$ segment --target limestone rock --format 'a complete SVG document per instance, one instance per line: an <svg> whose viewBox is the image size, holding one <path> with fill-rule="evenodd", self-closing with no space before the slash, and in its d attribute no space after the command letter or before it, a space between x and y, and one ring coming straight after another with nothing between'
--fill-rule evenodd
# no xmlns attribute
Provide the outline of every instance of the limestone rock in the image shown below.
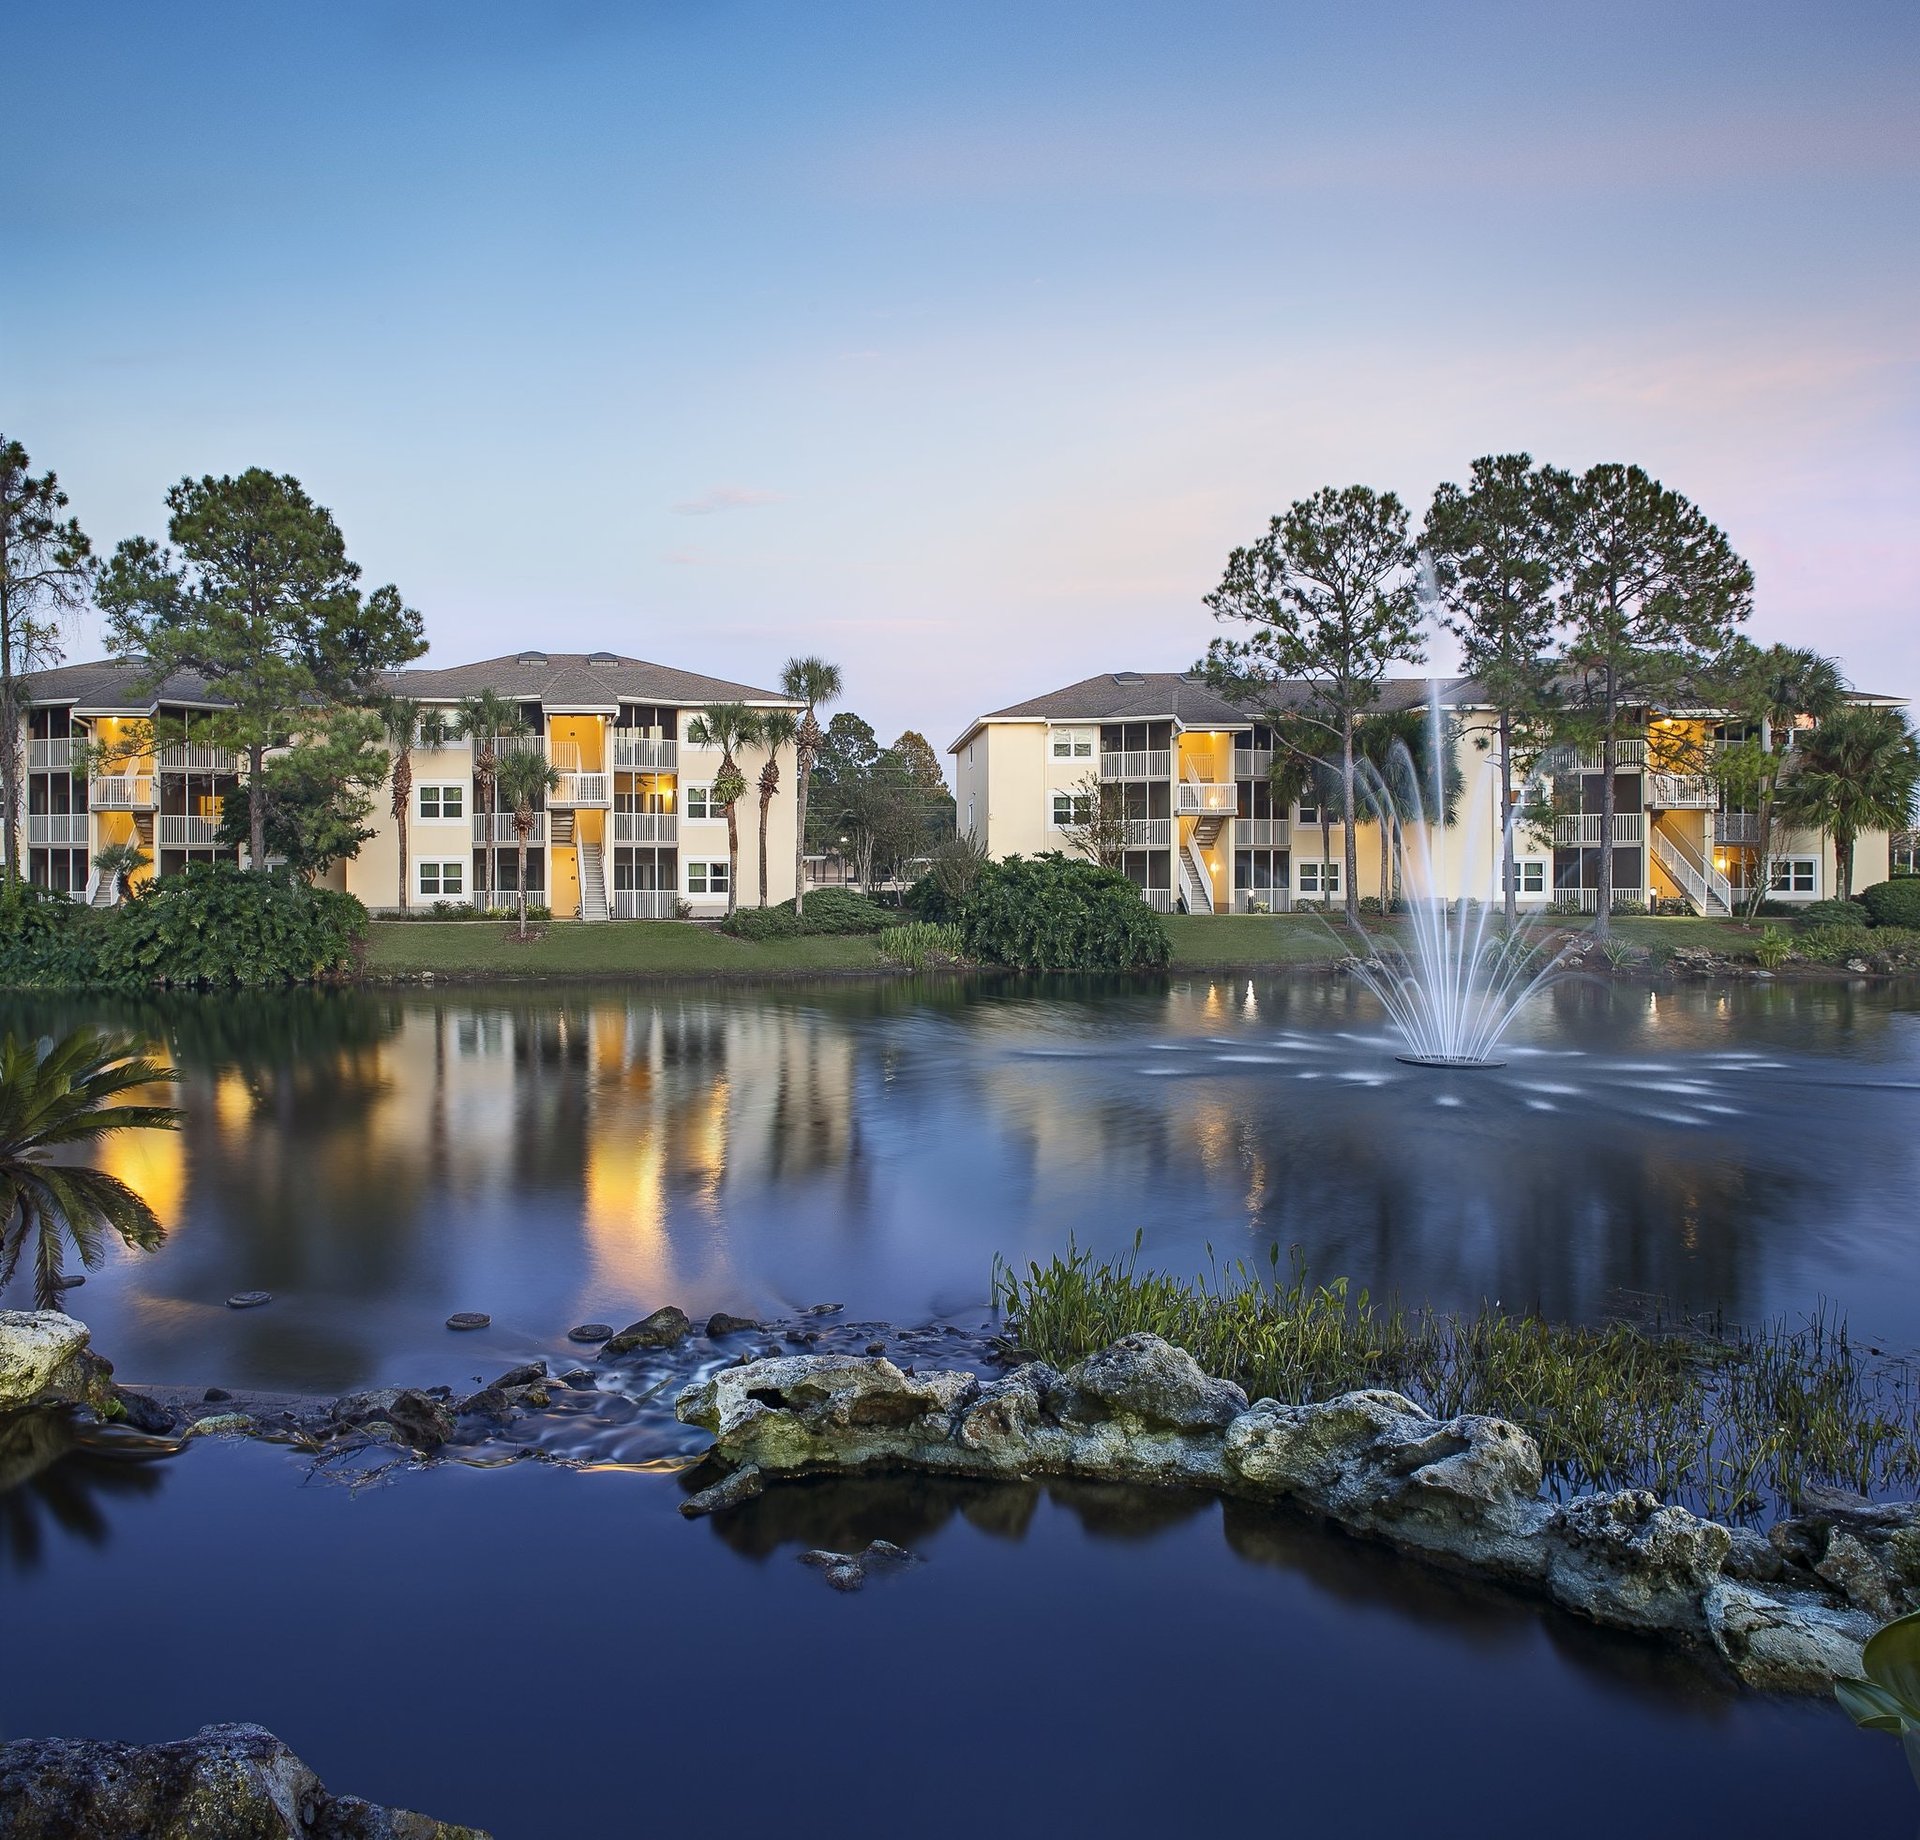
<svg viewBox="0 0 1920 1840"><path fill-rule="evenodd" d="M1704 1608L1709 1634L1722 1656L1745 1683L1759 1690L1826 1693L1837 1676L1858 1677L1862 1670L1861 1647L1876 1625L1873 1617L1862 1612L1837 1609L1800 1594L1772 1592L1728 1578L1715 1582L1706 1595Z"/></svg>
<svg viewBox="0 0 1920 1840"><path fill-rule="evenodd" d="M1136 1332L1082 1361L1065 1377L1063 1414L1074 1417L1127 1415L1149 1424L1180 1430L1223 1429L1248 1406L1244 1392L1232 1383L1208 1377L1189 1353L1151 1334Z"/></svg>
<svg viewBox="0 0 1920 1840"><path fill-rule="evenodd" d="M984 1386L959 1419L955 1436L962 1447L997 1468L1017 1474L1034 1465L1038 1440L1053 1424L1049 1402L1060 1390L1060 1376L1046 1363L1029 1363Z"/></svg>
<svg viewBox="0 0 1920 1840"><path fill-rule="evenodd" d="M0 1830L14 1840L65 1840L84 1834L91 1840L488 1840L480 1830L328 1793L315 1776L282 1742L258 1725L207 1725L192 1739L145 1747L104 1740L27 1739L0 1744Z"/></svg>
<svg viewBox="0 0 1920 1840"><path fill-rule="evenodd" d="M61 1313L48 1311L0 1311L0 1411L20 1408L50 1388L63 1367L86 1348L90 1333L84 1323Z"/></svg>
<svg viewBox="0 0 1920 1840"><path fill-rule="evenodd" d="M757 1333L762 1326L758 1321L726 1312L716 1312L708 1318L704 1330L708 1337L714 1339L737 1333Z"/></svg>
<svg viewBox="0 0 1920 1840"><path fill-rule="evenodd" d="M838 1592L849 1593L862 1589L871 1576L906 1570L925 1562L919 1556L889 1541L875 1540L859 1553L849 1554L813 1548L798 1555L801 1563L820 1571L829 1585Z"/></svg>
<svg viewBox="0 0 1920 1840"><path fill-rule="evenodd" d="M607 1356L617 1356L638 1348L662 1348L676 1346L691 1333L691 1320L676 1306L669 1305L655 1311L647 1317L622 1329L606 1341L603 1351Z"/></svg>
<svg viewBox="0 0 1920 1840"><path fill-rule="evenodd" d="M1715 1583L1732 1543L1729 1529L1676 1506L1664 1505L1650 1491L1638 1489L1576 1498L1554 1513L1549 1526L1548 1584L1556 1600L1601 1622L1629 1627L1704 1632L1704 1599Z"/></svg>
<svg viewBox="0 0 1920 1840"><path fill-rule="evenodd" d="M418 1450L435 1450L455 1435L454 1415L442 1401L414 1388L381 1388L346 1395L334 1403L330 1416L339 1425L358 1427L385 1421L408 1443Z"/></svg>

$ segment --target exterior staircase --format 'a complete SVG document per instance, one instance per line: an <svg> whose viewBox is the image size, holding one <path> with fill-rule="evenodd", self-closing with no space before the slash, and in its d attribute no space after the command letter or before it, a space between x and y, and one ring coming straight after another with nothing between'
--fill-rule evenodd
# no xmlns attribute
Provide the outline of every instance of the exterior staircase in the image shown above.
<svg viewBox="0 0 1920 1840"><path fill-rule="evenodd" d="M119 871L109 874L96 871L89 885L86 904L94 908L111 908L117 903L120 880Z"/></svg>
<svg viewBox="0 0 1920 1840"><path fill-rule="evenodd" d="M1733 895L1726 877L1708 863L1703 863L1656 826L1648 831L1654 858L1683 891L1697 914L1712 917L1727 917L1733 913Z"/></svg>
<svg viewBox="0 0 1920 1840"><path fill-rule="evenodd" d="M1188 914L1211 914L1214 910L1210 877L1196 844L1199 829L1197 825L1193 840L1189 840L1177 853L1180 876L1180 888ZM1219 826L1216 820L1214 827L1216 836Z"/></svg>
<svg viewBox="0 0 1920 1840"><path fill-rule="evenodd" d="M571 808L549 809L547 815L548 842L555 845L572 845L575 840L575 814Z"/></svg>
<svg viewBox="0 0 1920 1840"><path fill-rule="evenodd" d="M603 852L601 844L583 841L578 846L581 909L580 916L583 921L607 921L610 917L605 877Z"/></svg>

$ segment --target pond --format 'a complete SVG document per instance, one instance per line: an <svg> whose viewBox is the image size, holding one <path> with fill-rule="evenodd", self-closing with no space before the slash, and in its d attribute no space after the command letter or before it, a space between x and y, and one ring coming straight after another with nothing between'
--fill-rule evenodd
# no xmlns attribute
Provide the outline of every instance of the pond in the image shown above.
<svg viewBox="0 0 1920 1840"><path fill-rule="evenodd" d="M1043 1259L1074 1241L1184 1271L1297 1246L1315 1273L1406 1298L1596 1317L1658 1299L1751 1322L1830 1304L1876 1347L1920 1348L1920 995L1887 986L1564 984L1529 1006L1501 1071L1444 1074L1402 1066L1372 1000L1339 980L1303 976L1124 986L927 982L756 990L508 989L145 1005L13 1002L0 1027L115 1021L161 1041L182 1075L183 1131L112 1143L109 1166L154 1200L171 1233L155 1256L115 1256L68 1299L127 1380L323 1392L394 1381L456 1384L536 1355L564 1362L570 1323L631 1320L664 1303L779 1317L827 1300L864 1319L981 1329L994 1255ZM1736 1697L1694 1665L1285 1519L1199 1499L861 1482L778 1490L738 1514L690 1527L645 1447L589 1469L443 1467L364 1489L317 1485L280 1450L200 1446L162 1467L67 1459L0 1503L0 1601L30 1669L0 1670L0 1727L160 1738L234 1716L272 1725L336 1787L531 1836L672 1820L838 1832L850 1818L925 1832L1191 1828L1285 1809L1309 1830L1522 1832L1549 1806L1561 1832L1699 1828L1914 1824L1899 1748L1855 1733L1831 1708ZM846 1600L793 1561L805 1545L908 1544L933 1563ZM487 1331L449 1335L453 1310L489 1312ZM235 1312L226 1296L268 1289L271 1306ZM1606 1774L1605 1801L1564 1791Z"/></svg>

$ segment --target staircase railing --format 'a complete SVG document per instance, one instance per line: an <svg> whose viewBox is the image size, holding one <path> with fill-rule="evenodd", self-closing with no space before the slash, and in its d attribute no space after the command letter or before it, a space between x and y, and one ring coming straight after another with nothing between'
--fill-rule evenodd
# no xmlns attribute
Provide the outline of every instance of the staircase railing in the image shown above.
<svg viewBox="0 0 1920 1840"><path fill-rule="evenodd" d="M1199 911L1210 913L1214 911L1210 879L1204 859L1190 838L1184 845L1181 855L1184 882L1190 911L1198 906Z"/></svg>
<svg viewBox="0 0 1920 1840"><path fill-rule="evenodd" d="M1717 902L1721 912L1733 913L1733 894L1726 877L1711 866L1697 862L1667 835L1656 829L1651 834L1655 860L1681 885L1696 910L1704 914Z"/></svg>

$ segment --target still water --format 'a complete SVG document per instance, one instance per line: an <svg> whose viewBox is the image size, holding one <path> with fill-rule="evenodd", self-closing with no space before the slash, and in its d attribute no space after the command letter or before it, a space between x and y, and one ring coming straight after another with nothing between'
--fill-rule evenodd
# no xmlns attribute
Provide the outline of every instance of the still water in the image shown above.
<svg viewBox="0 0 1920 1840"><path fill-rule="evenodd" d="M108 1151L172 1228L159 1255L116 1258L68 1300L127 1379L329 1391L380 1381L458 1382L534 1354L564 1358L569 1323L629 1320L665 1302L777 1315L824 1300L898 1323L985 1321L991 1258L1130 1245L1179 1270L1297 1245L1317 1272L1406 1297L1597 1315L1658 1296L1752 1320L1832 1302L1883 1346L1920 1347L1915 1205L1920 1149L1920 1000L1897 989L1564 985L1530 1007L1502 1071L1445 1075L1402 1067L1369 999L1340 983L1308 978L1126 987L847 986L767 992L509 991L143 1006L12 1005L0 1027L111 1020L153 1035L181 1073L187 1128ZM360 1490L325 1482L273 1447L205 1445L142 1468L71 1456L0 1500L0 1619L29 1668L0 1668L0 1729L163 1738L223 1717L270 1724L339 1788L490 1825L504 1839L698 1825L715 1832L1192 1832L1284 1816L1299 1832L1511 1834L1792 1830L1913 1833L1920 1807L1894 1744L1855 1733L1831 1707L1734 1696L1692 1664L1268 1512L1117 1491L849 1481L783 1489L709 1524L680 1521L676 1480L649 1467L433 1469ZM907 1544L930 1563L844 1599L795 1561L804 1547ZM441 1324L454 1309L491 1312L491 1330L455 1338ZM271 1289L269 1308L228 1311L228 1293Z"/></svg>

